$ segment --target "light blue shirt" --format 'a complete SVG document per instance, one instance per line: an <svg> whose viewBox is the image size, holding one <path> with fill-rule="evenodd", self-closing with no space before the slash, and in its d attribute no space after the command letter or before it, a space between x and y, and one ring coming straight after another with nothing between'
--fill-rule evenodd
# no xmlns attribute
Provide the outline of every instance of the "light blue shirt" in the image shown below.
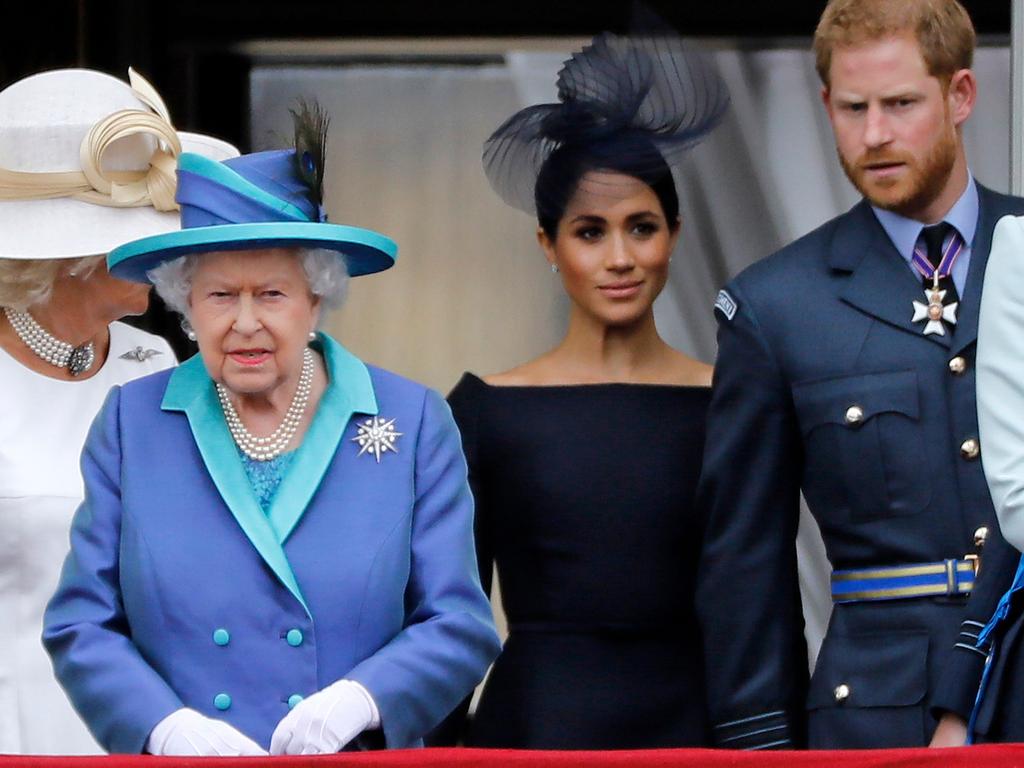
<svg viewBox="0 0 1024 768"><path fill-rule="evenodd" d="M952 279L959 295L963 296L979 214L979 196L973 176L969 173L967 186L958 200L942 219L954 227L964 240L965 244L952 269ZM912 266L912 259L915 246L925 225L920 222L880 208L872 206L873 211L895 247L916 277L920 277L920 273Z"/></svg>

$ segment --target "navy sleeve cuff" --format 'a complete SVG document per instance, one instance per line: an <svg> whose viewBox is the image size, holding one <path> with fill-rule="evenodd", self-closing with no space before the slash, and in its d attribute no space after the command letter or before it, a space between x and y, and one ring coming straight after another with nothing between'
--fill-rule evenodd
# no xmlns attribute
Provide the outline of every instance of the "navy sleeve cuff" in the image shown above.
<svg viewBox="0 0 1024 768"><path fill-rule="evenodd" d="M975 702L985 664L990 648L989 642L980 647L977 646L977 638L984 625L978 622L968 620L962 623L960 633L951 653L947 657L947 666L931 702L931 713L938 719L945 712L951 712L965 719L969 718Z"/></svg>
<svg viewBox="0 0 1024 768"><path fill-rule="evenodd" d="M794 747L789 721L785 712L778 710L714 725L714 743L717 747L743 750L790 749Z"/></svg>

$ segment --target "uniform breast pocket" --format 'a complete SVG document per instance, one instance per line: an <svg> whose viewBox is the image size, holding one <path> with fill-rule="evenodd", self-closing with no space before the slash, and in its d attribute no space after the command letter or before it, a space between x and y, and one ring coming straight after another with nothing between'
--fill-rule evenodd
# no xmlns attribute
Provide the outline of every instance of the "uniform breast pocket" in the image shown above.
<svg viewBox="0 0 1024 768"><path fill-rule="evenodd" d="M812 507L821 505L838 510L846 509L853 520L867 520L919 513L927 507L932 493L929 474L932 465L931 449L925 440L920 422L918 380L913 370L840 377L797 384L792 390L805 445L805 466L804 491Z"/></svg>

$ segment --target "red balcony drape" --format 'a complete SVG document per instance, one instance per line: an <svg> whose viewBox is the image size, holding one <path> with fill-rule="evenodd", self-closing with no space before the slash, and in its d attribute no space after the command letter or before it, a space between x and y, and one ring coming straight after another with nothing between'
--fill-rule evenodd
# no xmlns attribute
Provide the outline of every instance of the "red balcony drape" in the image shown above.
<svg viewBox="0 0 1024 768"><path fill-rule="evenodd" d="M250 768L267 765L277 768L485 768L575 768L579 766L594 768L806 768L813 766L840 768L1024 768L1024 745L987 745L969 748L934 750L914 749L819 752L774 752L754 753L718 750L656 750L609 752L561 752L461 749L434 749L349 753L332 756L254 758L160 758L149 756L66 757L0 756L0 768Z"/></svg>

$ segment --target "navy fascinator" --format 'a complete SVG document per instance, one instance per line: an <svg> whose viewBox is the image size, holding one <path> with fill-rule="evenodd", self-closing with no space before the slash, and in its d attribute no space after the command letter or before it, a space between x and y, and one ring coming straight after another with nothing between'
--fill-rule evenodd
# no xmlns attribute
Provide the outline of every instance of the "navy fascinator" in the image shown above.
<svg viewBox="0 0 1024 768"><path fill-rule="evenodd" d="M554 153L584 155L589 168L606 167L645 179L660 169L667 170L677 165L684 151L702 140L721 120L729 104L728 90L707 56L685 49L678 35L659 33L641 36L623 36L605 32L565 62L557 77L559 103L530 106L510 117L484 144L483 162L488 181L507 204L531 213L545 210L548 197L564 198L566 193L557 177L566 176L564 185L574 185L579 180L568 171L550 168L538 185L538 177ZM567 169L580 163L562 163Z"/></svg>

